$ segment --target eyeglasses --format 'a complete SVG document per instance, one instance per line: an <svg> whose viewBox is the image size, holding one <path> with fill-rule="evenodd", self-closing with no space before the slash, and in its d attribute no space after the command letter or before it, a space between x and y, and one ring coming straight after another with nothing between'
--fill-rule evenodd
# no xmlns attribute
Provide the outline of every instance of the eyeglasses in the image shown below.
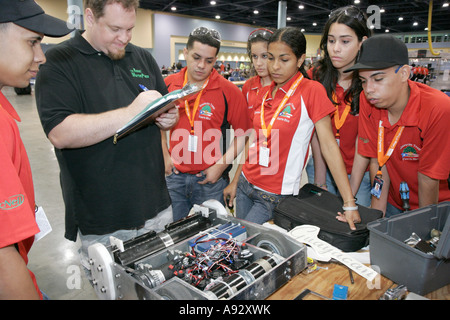
<svg viewBox="0 0 450 320"><path fill-rule="evenodd" d="M331 11L330 15L329 16L330 19L337 16L343 15L356 19L360 21L366 20L366 19L363 13L360 9L355 6L350 5L352 6L348 6Z"/></svg>
<svg viewBox="0 0 450 320"><path fill-rule="evenodd" d="M271 30L263 28L258 28L260 29L255 29L255 30L251 32L248 38L248 41L250 41L258 37L260 37L267 41L268 41L273 33Z"/></svg>
<svg viewBox="0 0 450 320"><path fill-rule="evenodd" d="M190 34L190 36L209 36L213 38L215 40L219 42L221 42L221 37L220 33L216 30L212 29L209 29L205 27L196 27Z"/></svg>

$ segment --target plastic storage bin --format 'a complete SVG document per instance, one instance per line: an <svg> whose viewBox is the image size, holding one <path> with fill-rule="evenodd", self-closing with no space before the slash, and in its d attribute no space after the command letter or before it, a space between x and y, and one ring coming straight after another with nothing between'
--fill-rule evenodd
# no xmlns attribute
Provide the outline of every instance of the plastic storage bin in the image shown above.
<svg viewBox="0 0 450 320"><path fill-rule="evenodd" d="M382 275L390 279L395 283L405 285L409 291L421 295L425 295L450 283L450 262L449 258L450 240L450 220L449 216L450 202L445 202L407 212L393 217L381 219L367 224L370 232L370 253L371 265L379 267ZM429 240L432 228L442 232L436 249L433 254L427 254L403 242L415 232L422 240Z"/></svg>

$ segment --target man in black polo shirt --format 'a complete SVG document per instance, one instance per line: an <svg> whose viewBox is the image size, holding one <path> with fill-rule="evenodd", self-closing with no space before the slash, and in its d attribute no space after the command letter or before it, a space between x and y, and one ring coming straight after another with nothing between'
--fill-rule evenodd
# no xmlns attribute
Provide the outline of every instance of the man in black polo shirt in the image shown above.
<svg viewBox="0 0 450 320"><path fill-rule="evenodd" d="M133 133L113 144L113 134L156 98L168 93L159 69L150 53L146 50L130 44L132 30L135 24L138 1L117 1L104 5L105 1L89 0L85 2L86 32L76 32L76 36L47 51L47 63L40 71L36 83L36 96L39 115L45 132L54 146L61 172L60 178L66 210L66 238L75 242L78 233L82 243L82 264L87 267L87 247L96 242L108 244L110 234L125 240L150 230L159 231L172 220L171 204L165 181L160 129L168 130L178 121L178 111L174 109L160 116L155 123ZM140 85L147 87L149 91L141 92ZM103 3L103 9L97 7Z"/></svg>

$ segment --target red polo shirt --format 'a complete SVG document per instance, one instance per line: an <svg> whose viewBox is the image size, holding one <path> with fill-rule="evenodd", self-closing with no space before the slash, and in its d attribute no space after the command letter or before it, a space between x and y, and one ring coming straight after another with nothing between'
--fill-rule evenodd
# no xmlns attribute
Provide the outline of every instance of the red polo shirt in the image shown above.
<svg viewBox="0 0 450 320"><path fill-rule="evenodd" d="M253 121L253 126L258 134L258 139L249 149L249 156L243 167L243 173L249 182L259 188L272 193L285 195L298 194L300 186L301 174L308 156L310 141L315 128L314 124L324 117L333 113L335 108L327 97L325 89L319 82L304 78L286 104L274 122L271 135L268 140L270 151L269 167L259 165L260 149L265 140L262 130L261 121L261 100L255 109ZM259 96L263 97L265 92L269 91L264 107L264 115L265 123L269 124L275 112L291 86L300 74L299 72L272 97L275 82L264 89Z"/></svg>
<svg viewBox="0 0 450 320"><path fill-rule="evenodd" d="M248 109L250 119L252 119L254 110L257 106L256 105L258 102L258 95L262 88L263 88L261 84L261 78L258 76L254 76L246 81L243 86L242 88L242 92L244 95L247 101L247 111Z"/></svg>
<svg viewBox="0 0 450 320"><path fill-rule="evenodd" d="M358 149L360 154L367 157L377 158L377 141L379 121L381 120L385 129L385 138L384 143L385 151L389 146L399 126L405 126L404 130L396 147L386 164L391 182L389 189L389 202L398 208L402 209L402 202L400 197L399 188L401 182L406 181L410 191L410 205L412 210L418 208L418 180L417 171L431 178L440 180L439 202L450 200L450 192L447 181L450 170L450 158L447 153L450 148L450 98L443 93L424 84L408 81L411 90L409 101L397 123L390 125L388 118L388 113L386 109L379 109L369 104L364 95L360 95L360 109Z"/></svg>
<svg viewBox="0 0 450 320"><path fill-rule="evenodd" d="M0 91L0 175L1 179L0 186L0 249L13 244L17 244L19 251L26 264L28 261L27 254L31 248L34 240L34 235L40 231L35 220L35 205L34 190L31 169L26 151L20 136L19 130L15 121L20 121L19 116L4 95ZM38 293L42 296L36 282L34 275L30 272Z"/></svg>
<svg viewBox="0 0 450 320"><path fill-rule="evenodd" d="M180 119L176 126L171 130L169 149L173 163L180 172L195 174L206 169L217 162L222 156L221 148L223 148L221 139L226 137L226 132L230 124L234 130L235 136L243 135L250 128L251 124L246 109L247 105L244 97L238 87L223 77L213 68L208 83L201 96L197 112L195 114L194 134L198 137L197 146L197 152L192 152L188 151L188 144L191 127L188 116L185 111L185 105L183 102L179 107ZM169 91L181 89L183 85L186 70L186 66L178 73L166 77L165 81ZM192 112L195 100L198 94L190 98L188 102ZM228 146L231 140L226 142Z"/></svg>

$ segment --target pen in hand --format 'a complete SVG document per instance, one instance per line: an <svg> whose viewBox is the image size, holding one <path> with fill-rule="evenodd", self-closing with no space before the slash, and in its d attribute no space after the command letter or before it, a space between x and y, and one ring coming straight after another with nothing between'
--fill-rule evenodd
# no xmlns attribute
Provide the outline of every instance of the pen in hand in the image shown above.
<svg viewBox="0 0 450 320"><path fill-rule="evenodd" d="M144 91L149 91L149 89L143 85L141 84L139 84L139 87Z"/></svg>

